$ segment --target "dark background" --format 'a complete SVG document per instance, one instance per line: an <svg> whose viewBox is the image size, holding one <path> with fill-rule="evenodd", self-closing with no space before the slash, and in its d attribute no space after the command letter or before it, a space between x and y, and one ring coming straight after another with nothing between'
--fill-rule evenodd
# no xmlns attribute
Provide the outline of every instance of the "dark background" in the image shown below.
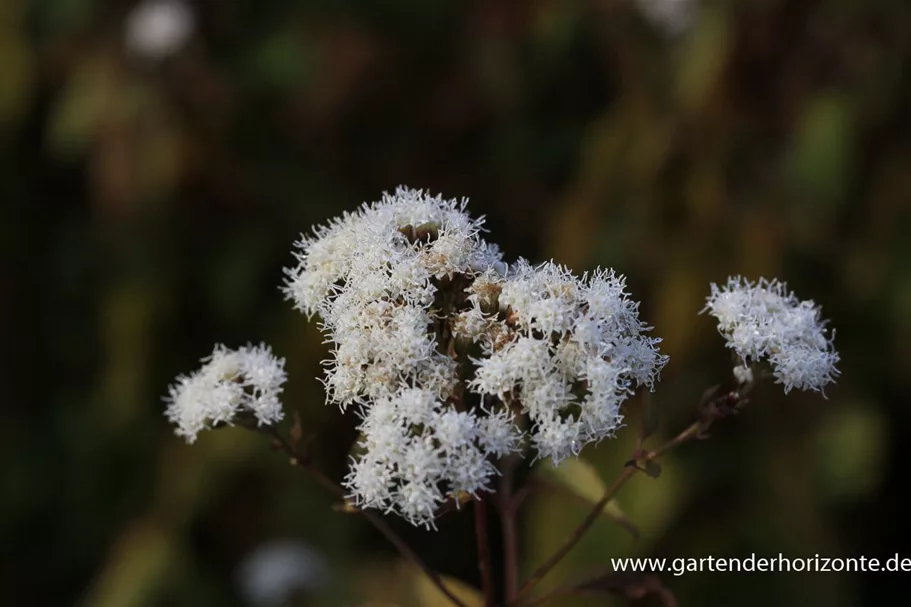
<svg viewBox="0 0 911 607"><path fill-rule="evenodd" d="M906 484L911 338L911 5L905 0L752 0L688 3L682 23L651 19L633 1L188 1L194 20L188 40L159 57L124 41L133 2L93 0L3 0L0 4L0 452L0 601L7 605L245 605L238 565L262 544L285 538L320 556L320 567L310 567L311 587L293 605L441 604L421 595L393 552L360 518L331 510L331 498L240 428L205 433L192 448L173 436L160 400L175 375L192 370L217 340L231 347L264 340L289 361L288 406L299 409L320 465L334 479L343 476L355 419L325 405L318 377L326 351L316 328L284 302L277 288L299 232L402 184L469 199L509 258L554 259L581 271L603 264L624 273L671 361L654 396L663 411L662 436L688 425L703 388L729 379L728 354L710 319L699 315L710 285L732 274L777 277L821 305L835 332L842 376L826 394L783 394L778 386L760 390L743 414L718 426L709 441L687 445L666 460L661 479L635 478L619 499L644 533L637 542L605 519L568 558L549 585L586 574L617 556L911 556ZM663 577L683 605L900 605L908 574L693 574ZM478 584L470 516L448 516L434 534L391 521L443 574ZM542 561L585 512L561 497L535 496L521 521L526 570ZM633 429L584 453L610 479L631 452ZM590 597L557 605L625 604L618 598Z"/></svg>

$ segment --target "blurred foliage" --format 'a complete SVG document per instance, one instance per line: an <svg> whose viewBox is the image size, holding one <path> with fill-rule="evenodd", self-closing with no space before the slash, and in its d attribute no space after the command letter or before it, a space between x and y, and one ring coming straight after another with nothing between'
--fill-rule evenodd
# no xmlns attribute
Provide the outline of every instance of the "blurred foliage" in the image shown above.
<svg viewBox="0 0 911 607"><path fill-rule="evenodd" d="M288 308L276 290L298 233L401 183L469 198L509 257L553 258L580 271L604 264L624 272L671 360L654 397L665 437L686 425L705 386L728 380L730 362L709 318L698 316L710 283L734 274L777 276L822 305L836 332L843 376L827 396L782 393L776 386L756 393L743 415L718 426L709 441L688 445L665 460L660 480L638 476L617 498L642 535L638 540L605 517L548 581L550 587L627 555L669 556L911 556L902 448L911 438L906 388L911 366L911 85L911 7L906 0L748 0L693 3L691 20L678 34L644 18L632 0L493 2L188 0L194 20L190 38L170 55L146 56L125 44L124 24L137 3L125 0L4 0L0 5L0 376L7 412L0 430L2 600L5 605L248 605L236 571L246 555L270 539L291 538L321 553L331 574L295 599L298 605L439 605L362 520L331 510L331 499L239 428L206 434L191 449L175 438L162 415L161 397L174 375L192 369L213 343L267 342L290 361L288 399L314 434L317 463L336 479L343 475L355 420L325 406L318 378L325 349L316 327ZM887 605L903 594L900 576L887 574L703 574L664 578L682 605ZM433 533L391 521L434 567L466 587L478 584L470 517L449 515ZM564 494L535 492L523 522L526 572L538 564L584 515L585 507ZM603 478L612 479L634 448L635 432L585 452ZM564 605L618 604L582 597ZM638 398L626 410L635 427Z"/></svg>

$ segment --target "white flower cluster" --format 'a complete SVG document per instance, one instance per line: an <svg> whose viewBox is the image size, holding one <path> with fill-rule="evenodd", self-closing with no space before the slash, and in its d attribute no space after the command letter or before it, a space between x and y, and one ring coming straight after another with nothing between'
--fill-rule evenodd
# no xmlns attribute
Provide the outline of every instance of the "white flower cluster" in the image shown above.
<svg viewBox="0 0 911 607"><path fill-rule="evenodd" d="M493 266L503 267L499 250L478 237L484 220L470 218L464 211L467 201L444 200L440 197L431 197L418 190L398 188L394 195L385 194L380 202L365 205L355 213L347 213L327 226L315 227L313 237L304 237L296 243L298 266L287 270L288 280L284 291L295 307L310 316L319 313L332 331L346 320L345 312L374 301L401 299L401 303L423 308L432 303L436 290L430 281L458 273L482 271Z"/></svg>
<svg viewBox="0 0 911 607"><path fill-rule="evenodd" d="M503 456L518 449L519 437L512 417L505 409L481 417L467 411L459 411L439 401L435 393L419 388L404 388L396 395L379 399L362 411L360 458L353 462L345 484L352 490L357 505L396 512L415 524L432 526L436 512L447 496L457 498L462 491L477 498L480 491L489 490L489 481L496 473L496 468L487 456Z"/></svg>
<svg viewBox="0 0 911 607"><path fill-rule="evenodd" d="M621 424L620 404L631 394L633 385L652 386L667 358L656 351L660 339L643 336L648 329L638 318L638 304L626 298L624 278L603 270L577 279L567 268L550 263L535 267L521 260L499 284L498 304L505 312L506 331L495 326L493 334L474 319L484 318L477 298L459 326L470 338L481 341L485 356L477 360L476 374L470 385L480 394L498 397L505 402L517 402L533 424L532 441L540 457L553 459L554 465L569 455L577 455L584 446L610 436ZM502 340L504 332L512 339Z"/></svg>
<svg viewBox="0 0 911 607"><path fill-rule="evenodd" d="M358 505L395 511L416 524L432 524L434 513L448 496L490 490L489 481L497 471L487 456L500 456L517 449L520 433L505 411L483 415L454 409L453 400L459 384L458 364L443 343L446 310L452 308L458 285L485 270L504 267L498 250L478 237L483 221L471 219L464 211L465 203L429 196L420 191L399 188L395 193L345 216L298 242L297 267L287 270L286 296L304 313L321 315L322 326L334 348L325 379L329 401L345 407L355 403L362 418L361 456L354 464L346 482Z"/></svg>
<svg viewBox="0 0 911 607"><path fill-rule="evenodd" d="M783 384L786 394L793 388L820 390L840 373L835 366L839 359L831 338L826 338L825 321L820 321L820 308L811 301L799 301L793 293L787 290L786 284L773 280L761 279L754 283L740 277L733 277L721 288L712 283L705 310L718 320L718 329L743 363L734 369L739 381L744 382L753 377L748 365L768 358L777 382Z"/></svg>
<svg viewBox="0 0 911 607"><path fill-rule="evenodd" d="M217 424L231 424L238 414L252 415L259 425L269 425L281 420L283 415L279 398L286 375L284 369L284 359L276 358L266 345L242 347L236 350L230 350L221 345L216 345L212 354L202 360L203 366L191 375L178 377L176 383L171 386L167 402L166 417L177 426L176 434L185 438L189 444L195 442L198 433Z"/></svg>
<svg viewBox="0 0 911 607"><path fill-rule="evenodd" d="M434 514L447 498L489 490L496 468L490 460L519 450L524 435L515 416L529 419L531 439L540 456L557 461L610 434L620 425L619 406L637 384L651 385L666 359L654 350L658 340L643 337L636 304L625 298L623 279L604 272L579 279L554 263L535 267L521 261L508 271L496 247L479 238L482 222L465 214L465 203L429 196L421 191L399 188L396 192L320 228L297 243L297 266L288 270L284 294L306 315L319 314L333 350L325 380L329 402L356 407L362 419L359 452L345 483L358 505L397 512L415 524L433 525Z"/></svg>
<svg viewBox="0 0 911 607"><path fill-rule="evenodd" d="M440 284L457 276L468 276L491 267L503 266L498 250L478 237L483 221L470 219L464 212L465 203L425 195L422 191L399 188L394 195L387 195L380 201L315 230L315 237L306 237L296 243L298 266L285 272L289 276L284 291L295 307L310 316L318 312L335 352L327 370L326 384L330 402L346 405L395 395L401 388L413 385L431 391L440 399L448 399L457 382L455 361L438 347L437 335L430 330L441 310Z"/></svg>
<svg viewBox="0 0 911 607"><path fill-rule="evenodd" d="M523 259L507 268L497 248L480 238L484 221L467 216L464 201L446 200L401 187L393 194L345 215L296 242L296 267L286 269L285 295L307 316L319 315L332 350L324 380L329 402L356 409L361 435L345 484L357 506L398 513L414 524L431 527L443 503L491 491L497 458L523 451L527 443L539 457L556 463L613 434L622 424L621 404L640 386L652 388L668 358L657 351L660 339L647 336L651 328L639 319L638 303L627 297L624 277L603 269L579 277L552 261L534 267ZM705 309L718 319L719 330L740 360L733 373L741 384L753 381L752 365L766 358L786 393L793 388L820 390L837 376L838 356L813 301L799 301L781 282L762 279L754 283L737 276L722 287L713 284ZM283 417L279 396L286 377L283 363L264 345L230 350L219 344L196 373L178 378L167 398L166 415L190 444L201 430L220 424L274 424Z"/></svg>

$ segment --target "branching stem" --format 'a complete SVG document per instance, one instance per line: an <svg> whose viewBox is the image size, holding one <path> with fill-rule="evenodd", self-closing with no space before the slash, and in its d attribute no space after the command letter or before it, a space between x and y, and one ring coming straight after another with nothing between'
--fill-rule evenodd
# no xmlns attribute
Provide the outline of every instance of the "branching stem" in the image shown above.
<svg viewBox="0 0 911 607"><path fill-rule="evenodd" d="M614 482L605 492L601 499L594 505L586 517L553 555L534 572L518 591L516 598L517 601L530 590L559 563L582 538L601 515L602 511L618 491L640 470L636 465L627 465ZM675 437L657 449L648 452L642 455L641 459L646 462L653 461L668 451L694 438L700 434L701 423L696 421Z"/></svg>
<svg viewBox="0 0 911 607"><path fill-rule="evenodd" d="M404 558L415 566L457 607L466 607L465 603L455 596L445 584L439 574L429 567L420 557L380 516L367 510L357 510L369 522L399 551ZM336 496L344 500L346 496L345 490L307 462L309 458L303 457L291 443L274 427L270 427L268 434L277 446L291 458L291 463L306 473Z"/></svg>

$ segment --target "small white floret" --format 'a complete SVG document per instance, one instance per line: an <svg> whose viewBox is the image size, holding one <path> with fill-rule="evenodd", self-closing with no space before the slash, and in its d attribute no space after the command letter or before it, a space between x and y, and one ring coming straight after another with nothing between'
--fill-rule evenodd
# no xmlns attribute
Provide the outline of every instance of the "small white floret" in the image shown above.
<svg viewBox="0 0 911 607"><path fill-rule="evenodd" d="M740 384L751 380L750 364L764 360L770 363L777 382L783 384L786 393L794 388L820 391L828 384L834 382L839 372L835 366L839 359L832 340L826 333L825 322L820 319L820 308L811 301L801 301L780 281L761 279L755 283L740 277L731 277L723 288L713 284L703 312L707 311L718 320L719 331L742 362L733 370Z"/></svg>
<svg viewBox="0 0 911 607"><path fill-rule="evenodd" d="M279 398L285 378L284 359L275 357L267 346L247 346L232 351L218 344L212 354L203 360L203 366L193 374L179 377L170 390L165 400L167 404L166 415L170 421L176 425L176 434L185 438L188 443L194 443L199 432L216 424L231 424L238 414L252 414L259 425L270 425L282 419L283 414Z"/></svg>

